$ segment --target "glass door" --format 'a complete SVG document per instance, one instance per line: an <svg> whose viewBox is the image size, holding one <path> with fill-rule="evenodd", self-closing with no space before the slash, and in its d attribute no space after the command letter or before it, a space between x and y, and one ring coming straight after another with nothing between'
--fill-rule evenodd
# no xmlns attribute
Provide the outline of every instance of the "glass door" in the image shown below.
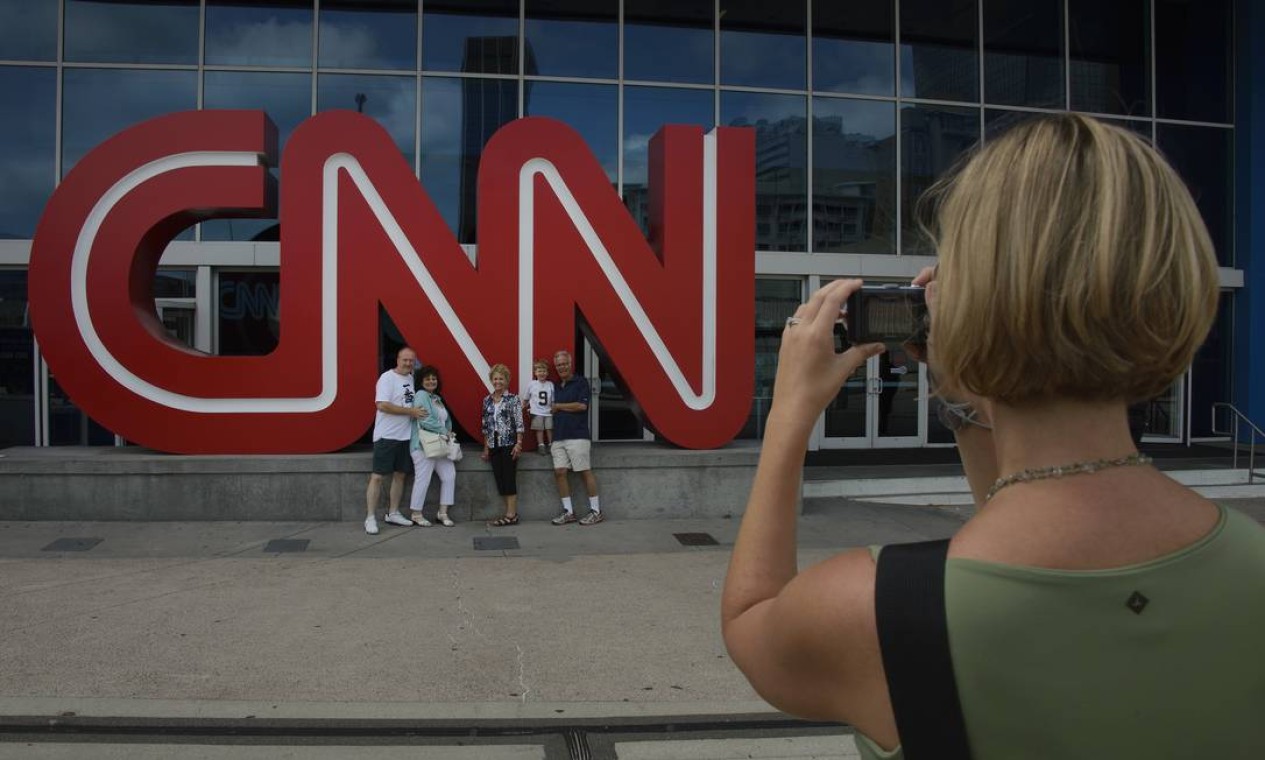
<svg viewBox="0 0 1265 760"><path fill-rule="evenodd" d="M868 448L921 446L926 436L922 421L926 414L926 366L915 361L900 346L889 346L887 352L869 360L846 379L837 396L825 410L822 420L821 448Z"/></svg>

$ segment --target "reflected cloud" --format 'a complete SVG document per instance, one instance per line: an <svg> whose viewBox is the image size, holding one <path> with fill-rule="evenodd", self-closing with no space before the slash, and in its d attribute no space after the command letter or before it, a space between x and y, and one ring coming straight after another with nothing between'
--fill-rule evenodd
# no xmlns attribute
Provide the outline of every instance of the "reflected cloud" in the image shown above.
<svg viewBox="0 0 1265 760"><path fill-rule="evenodd" d="M266 20L241 23L233 23L223 26L209 26L206 44L206 56L208 64L253 65L287 65L310 66L312 54L312 21L280 21L274 17Z"/></svg>

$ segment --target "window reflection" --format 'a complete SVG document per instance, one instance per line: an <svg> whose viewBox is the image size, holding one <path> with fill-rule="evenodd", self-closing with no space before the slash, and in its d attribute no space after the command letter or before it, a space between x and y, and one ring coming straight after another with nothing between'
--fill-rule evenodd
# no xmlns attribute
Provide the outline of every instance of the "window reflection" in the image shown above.
<svg viewBox="0 0 1265 760"><path fill-rule="evenodd" d="M0 19L5 20L0 26L0 60L22 60L55 61L57 53L58 0L0 0Z"/></svg>
<svg viewBox="0 0 1265 760"><path fill-rule="evenodd" d="M50 372L47 386L48 428L47 433L50 445L57 446L61 445L78 446L90 445L101 446L113 445L115 441L114 434L83 413L74 403L60 386L50 366Z"/></svg>
<svg viewBox="0 0 1265 760"><path fill-rule="evenodd" d="M279 149L283 150L289 136L299 124L311 114L311 74L293 73L235 72L211 71L206 73L204 87L204 108L209 109L263 109L277 126ZM276 219L217 219L202 223L202 240L229 240L242 241L279 239ZM276 177L279 173L275 167L271 170Z"/></svg>
<svg viewBox="0 0 1265 760"><path fill-rule="evenodd" d="M901 41L901 96L930 99L978 101L978 62L977 55L978 15L975 0L902 0L900 7Z"/></svg>
<svg viewBox="0 0 1265 760"><path fill-rule="evenodd" d="M805 0L788 0L778 3L769 3L756 0L720 0L721 59L720 74L722 84L744 86L795 89L806 89L807 53L807 5Z"/></svg>
<svg viewBox="0 0 1265 760"><path fill-rule="evenodd" d="M1063 10L1061 0L989 0L984 6L985 69L986 103L1041 107L1062 107L1065 103L1063 80Z"/></svg>
<svg viewBox="0 0 1265 760"><path fill-rule="evenodd" d="M1068 0L1071 108L1075 110L1109 114L1147 115L1151 113L1149 92L1150 88L1148 0L1118 0L1109 4L1096 0Z"/></svg>
<svg viewBox="0 0 1265 760"><path fill-rule="evenodd" d="M516 81L498 79L425 77L422 86L421 158L421 181L426 191L453 232L461 243L476 243L477 207L476 203L477 173L483 147L495 132L518 115L518 86Z"/></svg>
<svg viewBox="0 0 1265 760"><path fill-rule="evenodd" d="M424 4L423 23L423 68L427 70L459 71L473 73L518 74L519 5L517 0L429 0Z"/></svg>
<svg viewBox="0 0 1265 760"><path fill-rule="evenodd" d="M117 69L66 69L64 73L63 96L62 171L63 177L92 148L126 128L151 118L171 112L196 109L197 100L197 74L193 71L132 70Z"/></svg>
<svg viewBox="0 0 1265 760"><path fill-rule="evenodd" d="M666 124L700 125L708 132L714 124L714 98L712 90L702 90L629 86L624 88L624 128L623 137L624 175L623 191L625 203L645 234L649 228L648 184L649 180L649 140Z"/></svg>
<svg viewBox="0 0 1265 760"><path fill-rule="evenodd" d="M667 5L657 0L625 0L624 5L624 77L629 80L663 81L708 84L714 82L715 54L714 0L683 0Z"/></svg>
<svg viewBox="0 0 1265 760"><path fill-rule="evenodd" d="M758 250L788 251L807 251L807 127L806 98L800 96L731 92L721 92L721 123L730 126L753 127L756 131L756 244Z"/></svg>
<svg viewBox="0 0 1265 760"><path fill-rule="evenodd" d="M539 75L614 79L618 73L618 0L526 0L525 19L525 44Z"/></svg>
<svg viewBox="0 0 1265 760"><path fill-rule="evenodd" d="M1212 404L1227 401L1234 398L1231 370L1233 360L1235 295L1233 291L1225 290L1221 294L1216 317L1207 338L1197 351L1190 370L1191 386L1190 432L1191 438L1208 437L1214 435L1212 423ZM1218 417L1218 427L1223 431L1229 426L1228 413L1222 411Z"/></svg>
<svg viewBox="0 0 1265 760"><path fill-rule="evenodd" d="M389 133L410 167L414 166L416 107L416 81L414 77L322 74L318 79L317 111L337 109L354 110L369 116L381 124Z"/></svg>
<svg viewBox="0 0 1265 760"><path fill-rule="evenodd" d="M906 106L900 110L900 123L902 146L902 254L934 254L931 244L918 225L919 201L939 176L949 169L960 155L971 148L980 138L979 113L977 109L957 107Z"/></svg>
<svg viewBox="0 0 1265 760"><path fill-rule="evenodd" d="M376 0L369 2L350 0L323 0L320 5L319 48L319 66L330 68L349 68L411 70L416 67L417 25L417 3L412 0Z"/></svg>
<svg viewBox="0 0 1265 760"><path fill-rule="evenodd" d="M67 0L65 7L65 60L83 62L197 64L198 57L199 0L165 0L161 3L147 2L101 2L94 0Z"/></svg>
<svg viewBox="0 0 1265 760"><path fill-rule="evenodd" d="M1161 54L1156 56L1157 113L1158 117L1213 122L1229 122L1231 118L1231 86L1234 46L1232 34L1232 15L1229 0L1206 0L1196 3L1180 0L1156 0L1155 36L1157 49Z"/></svg>
<svg viewBox="0 0 1265 760"><path fill-rule="evenodd" d="M747 423L737 437L741 439L762 439L772 398L778 353L786 319L794 314L802 300L802 282L798 279L783 279L757 278L755 285L755 380L751 412Z"/></svg>
<svg viewBox="0 0 1265 760"><path fill-rule="evenodd" d="M0 239L31 239L44 205L51 193L55 179L56 87L56 70L52 68L0 67Z"/></svg>
<svg viewBox="0 0 1265 760"><path fill-rule="evenodd" d="M217 310L217 355L225 356L266 355L276 348L279 338L279 271L234 272L221 270L218 275Z"/></svg>
<svg viewBox="0 0 1265 760"><path fill-rule="evenodd" d="M0 447L34 445L34 383L33 334L31 329L27 299L27 273L23 271L0 271L0 356L5 358L0 364Z"/></svg>
<svg viewBox="0 0 1265 760"><path fill-rule="evenodd" d="M813 106L813 251L895 253L895 207L896 181L895 106L891 103L830 98L814 98Z"/></svg>
<svg viewBox="0 0 1265 760"><path fill-rule="evenodd" d="M1232 176L1233 134L1231 130L1222 128L1157 124L1157 146L1185 181L1202 215L1217 253L1218 262L1223 266L1234 266L1231 232L1232 227L1231 180Z"/></svg>
<svg viewBox="0 0 1265 760"><path fill-rule="evenodd" d="M206 64L213 65L279 66L312 67L312 39L313 5L311 0L274 0L247 4L230 0L207 0L205 14L206 36L205 44Z"/></svg>
<svg viewBox="0 0 1265 760"><path fill-rule="evenodd" d="M607 174L612 184L617 181L618 159L617 88L613 85L532 82L524 97L524 115L551 117L562 121L578 131Z"/></svg>
<svg viewBox="0 0 1265 760"><path fill-rule="evenodd" d="M894 95L895 65L894 26L894 0L861 0L856 2L818 2L813 4L813 90L864 94Z"/></svg>

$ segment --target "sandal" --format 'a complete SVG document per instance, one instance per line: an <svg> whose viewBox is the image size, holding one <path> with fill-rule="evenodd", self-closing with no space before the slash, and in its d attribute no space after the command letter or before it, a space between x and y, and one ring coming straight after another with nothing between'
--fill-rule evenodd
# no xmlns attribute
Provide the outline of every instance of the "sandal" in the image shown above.
<svg viewBox="0 0 1265 760"><path fill-rule="evenodd" d="M519 522L519 518L517 514L512 515L506 515L487 523L489 527L503 527L517 525Z"/></svg>

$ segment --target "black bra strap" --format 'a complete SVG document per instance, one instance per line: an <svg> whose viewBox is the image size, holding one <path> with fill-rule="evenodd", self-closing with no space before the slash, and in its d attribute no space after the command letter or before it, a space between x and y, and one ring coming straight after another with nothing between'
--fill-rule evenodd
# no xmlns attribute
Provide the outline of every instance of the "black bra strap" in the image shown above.
<svg viewBox="0 0 1265 760"><path fill-rule="evenodd" d="M950 654L945 605L945 566L949 540L884 546L880 554L876 571L875 610L883 663L904 757L909 760L970 760L970 752Z"/></svg>

